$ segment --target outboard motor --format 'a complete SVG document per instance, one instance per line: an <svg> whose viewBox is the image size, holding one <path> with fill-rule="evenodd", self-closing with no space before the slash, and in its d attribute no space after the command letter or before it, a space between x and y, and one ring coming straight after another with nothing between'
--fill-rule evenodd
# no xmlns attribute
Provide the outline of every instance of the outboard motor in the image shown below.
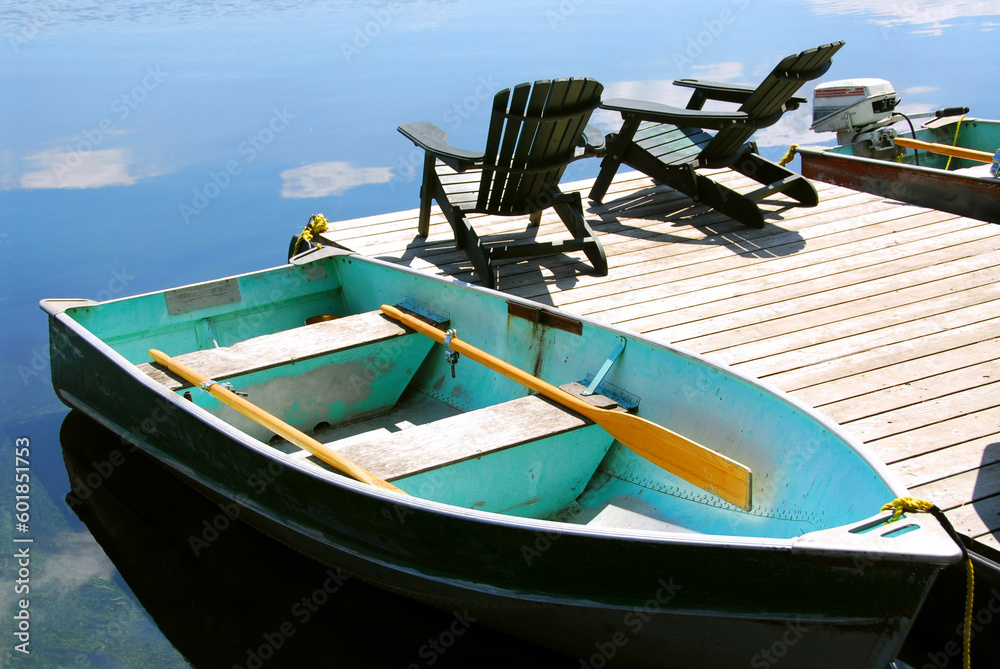
<svg viewBox="0 0 1000 669"><path fill-rule="evenodd" d="M839 145L852 147L854 156L892 160L904 151L893 142L898 132L891 126L904 120L908 123L911 134L915 134L912 120L924 118L946 119L968 113L968 107L951 107L929 112L905 114L895 111L901 100L888 80L874 78L863 78L829 82L816 86L813 95L813 122L810 128L816 132L836 132Z"/></svg>
<svg viewBox="0 0 1000 669"><path fill-rule="evenodd" d="M889 147L895 133L878 131L900 119L892 114L900 100L891 83L883 79L865 78L843 80L819 84L813 91L813 121L811 129L817 132L837 132L838 144L849 145L868 140L872 142L874 148Z"/></svg>

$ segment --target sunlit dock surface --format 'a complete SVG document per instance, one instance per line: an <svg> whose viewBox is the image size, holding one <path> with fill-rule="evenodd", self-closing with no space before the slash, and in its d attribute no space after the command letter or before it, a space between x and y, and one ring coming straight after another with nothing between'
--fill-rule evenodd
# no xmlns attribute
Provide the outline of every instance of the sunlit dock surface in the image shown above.
<svg viewBox="0 0 1000 669"><path fill-rule="evenodd" d="M582 191L588 220L608 252L609 276L594 277L582 253L538 258L500 266L499 289L645 334L707 355L776 386L830 416L871 448L917 497L937 503L960 532L995 550L1000 546L1000 226L914 206L826 184L817 184L821 203L816 208L787 208L777 198L766 203L768 225L759 230L749 229L635 172L618 176L602 206L586 200L591 181L564 184L564 190ZM468 281L475 278L465 254L455 248L450 227L435 206L428 239L416 237L416 210L332 223L327 236L361 254ZM565 228L550 209L537 228L528 228L527 219L476 217L475 228L485 242L569 238ZM740 191L751 191L757 184L735 173L721 173L717 178Z"/></svg>

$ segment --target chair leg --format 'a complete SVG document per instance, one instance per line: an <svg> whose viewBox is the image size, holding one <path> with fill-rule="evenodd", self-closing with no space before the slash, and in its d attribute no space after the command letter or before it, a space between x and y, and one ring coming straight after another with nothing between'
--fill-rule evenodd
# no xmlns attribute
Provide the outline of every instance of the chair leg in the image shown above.
<svg viewBox="0 0 1000 669"><path fill-rule="evenodd" d="M751 228L763 228L765 224L762 213L754 201L739 193L722 185L708 177L694 172L698 200L718 211Z"/></svg>
<svg viewBox="0 0 1000 669"><path fill-rule="evenodd" d="M610 152L602 161L599 174L595 181L589 194L589 199L597 203L602 203L603 199L622 161L613 158Z"/></svg>
<svg viewBox="0 0 1000 669"><path fill-rule="evenodd" d="M429 233L429 225L430 211L435 189L435 183L437 176L435 169L435 157L430 153L426 151L425 156L420 193L420 204L418 224L418 235L422 237L427 237Z"/></svg>
<svg viewBox="0 0 1000 669"><path fill-rule="evenodd" d="M602 160L600 173L596 179L589 194L589 199L597 203L602 202L613 179L623 161L627 150L639 126L639 119L625 119L621 128L617 134L609 134L606 138L608 149L606 157Z"/></svg>
<svg viewBox="0 0 1000 669"><path fill-rule="evenodd" d="M609 267L605 251L600 241L591 231L593 243L585 245L584 252L594 268L595 275L600 276L607 276L609 272Z"/></svg>
<svg viewBox="0 0 1000 669"><path fill-rule="evenodd" d="M552 206L572 235L574 239L581 239L588 236L588 228L583 214L582 199L579 193L560 193L555 199Z"/></svg>
<svg viewBox="0 0 1000 669"><path fill-rule="evenodd" d="M588 240L583 247L583 251L593 266L598 276L606 276L608 272L608 265L605 252L602 245L587 222L583 212L582 201L580 193L571 193L565 200L556 203L552 206L576 240Z"/></svg>
<svg viewBox="0 0 1000 669"><path fill-rule="evenodd" d="M475 272L482 283L492 289L497 289L496 273L490 261L489 251L483 244L466 216L457 211L458 227L456 231L456 246L464 249L473 266Z"/></svg>
<svg viewBox="0 0 1000 669"><path fill-rule="evenodd" d="M732 165L733 169L767 186L778 184L773 192L783 193L798 202L799 206L812 207L818 204L818 194L812 183L804 177L782 166L765 159L754 152L748 150Z"/></svg>

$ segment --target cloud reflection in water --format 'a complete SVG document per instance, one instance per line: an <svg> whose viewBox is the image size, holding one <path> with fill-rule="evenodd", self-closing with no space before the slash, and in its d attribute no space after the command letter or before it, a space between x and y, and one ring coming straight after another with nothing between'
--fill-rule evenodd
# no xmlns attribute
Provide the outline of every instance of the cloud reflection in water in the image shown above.
<svg viewBox="0 0 1000 669"><path fill-rule="evenodd" d="M388 183L392 179L393 171L391 167L357 167L347 162L335 161L308 164L300 167L281 171L282 182L282 198L314 198L332 195L340 195L348 190L363 185Z"/></svg>
<svg viewBox="0 0 1000 669"><path fill-rule="evenodd" d="M20 187L26 189L75 189L134 184L140 176L131 172L132 162L131 150L123 148L93 150L84 152L55 149L46 150L25 157L32 170L22 174L19 179Z"/></svg>

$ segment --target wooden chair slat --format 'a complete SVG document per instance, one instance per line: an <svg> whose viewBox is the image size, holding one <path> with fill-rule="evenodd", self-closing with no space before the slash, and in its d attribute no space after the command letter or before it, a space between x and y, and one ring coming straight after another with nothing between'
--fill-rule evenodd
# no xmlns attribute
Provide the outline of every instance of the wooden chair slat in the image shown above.
<svg viewBox="0 0 1000 669"><path fill-rule="evenodd" d="M532 153L533 161L542 164L551 163L553 158L571 153L576 142L586 125L582 116L566 118L556 118L547 121L539 133L537 144ZM556 81L551 96L562 109L572 109L579 106L583 97L586 80L575 79ZM524 184L518 193L519 197L531 201L537 199L559 181L565 169L565 164L559 169L540 174L531 182Z"/></svg>
<svg viewBox="0 0 1000 669"><path fill-rule="evenodd" d="M538 138L540 129L543 124L540 119L549 101L554 86L550 84L546 85L536 82L524 114L526 118L511 165L515 169L526 169L533 157L532 152ZM506 209L513 206L518 196L518 189L524 181L534 178L523 174L510 174L507 180L501 202L501 209Z"/></svg>
<svg viewBox="0 0 1000 669"><path fill-rule="evenodd" d="M492 184L488 186L484 178L483 191L480 196L481 208L488 210L499 210L506 185L509 179L509 170L514 166L512 162L519 135L524 124L522 119L531 90L531 84L520 84L515 87L507 110L515 115L515 118L503 119L503 137L499 150L493 163L496 170L493 176Z"/></svg>

